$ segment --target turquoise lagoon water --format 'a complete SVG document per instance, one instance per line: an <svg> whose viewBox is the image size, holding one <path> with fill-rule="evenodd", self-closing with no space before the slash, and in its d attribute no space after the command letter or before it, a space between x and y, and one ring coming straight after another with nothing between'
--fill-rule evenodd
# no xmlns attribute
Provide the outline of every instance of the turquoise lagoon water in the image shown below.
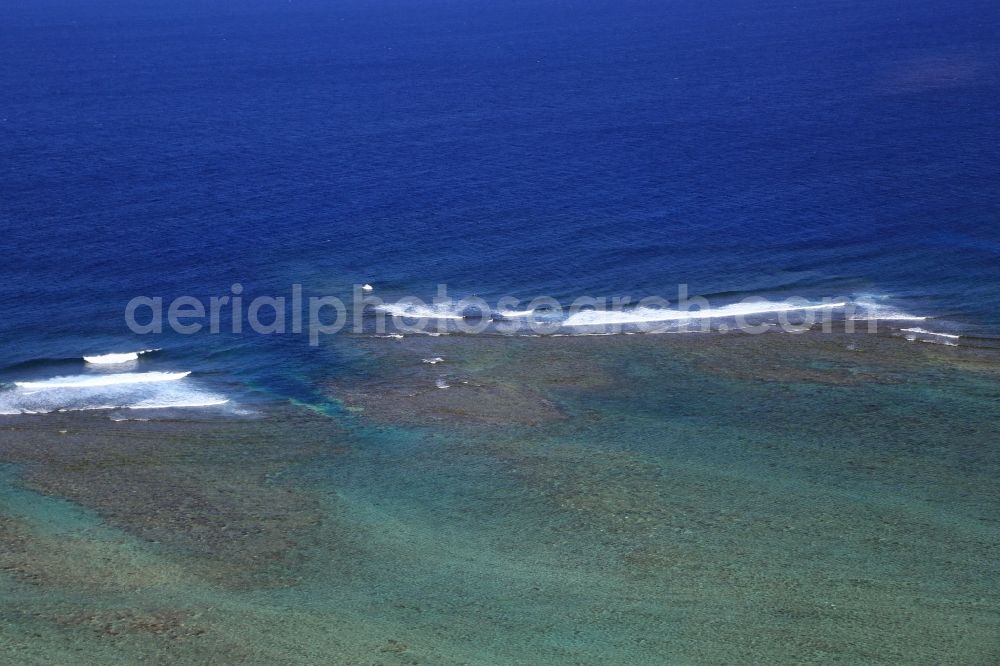
<svg viewBox="0 0 1000 666"><path fill-rule="evenodd" d="M890 336L766 335L613 337L355 339L350 342L366 360L351 377L331 379L328 402L238 420L119 422L76 415L19 417L4 426L5 448L23 476L5 478L5 498L18 497L5 517L6 658L79 659L93 663L127 662L143 655L177 664L229 658L274 663L970 663L990 663L998 653L997 401L1000 379L995 360L936 345L915 345ZM26 486L97 508L97 514L21 489Z"/></svg>

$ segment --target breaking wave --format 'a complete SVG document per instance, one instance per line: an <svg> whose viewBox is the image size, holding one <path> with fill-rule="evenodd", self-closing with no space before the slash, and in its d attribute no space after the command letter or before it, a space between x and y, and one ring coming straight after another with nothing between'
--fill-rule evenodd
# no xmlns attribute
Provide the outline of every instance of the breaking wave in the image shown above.
<svg viewBox="0 0 1000 666"><path fill-rule="evenodd" d="M16 381L5 390L0 391L0 414L44 413L104 409L153 409L177 407L187 408L220 405L228 402L228 398L203 388L189 378L190 372L147 372L143 373L120 373L104 375L86 375L64 376L34 381Z"/></svg>
<svg viewBox="0 0 1000 666"><path fill-rule="evenodd" d="M654 308L640 308L620 311L592 310L577 312L569 317L563 322L564 326L572 327L654 323L659 322L679 322L695 320L732 318L801 311L826 309L833 310L844 307L849 303L843 302L820 304L806 304L754 302L727 305L718 307L687 310L678 310Z"/></svg>
<svg viewBox="0 0 1000 666"><path fill-rule="evenodd" d="M428 306L424 305L407 303L390 303L376 306L375 310L397 317L413 319L442 319L461 320L467 317L463 308L450 304Z"/></svg>
<svg viewBox="0 0 1000 666"><path fill-rule="evenodd" d="M112 365L126 363L133 361L137 361L140 355L146 354L158 350L152 349L140 350L142 351L132 352L110 353L101 355L85 356L83 358L86 363L98 365Z"/></svg>

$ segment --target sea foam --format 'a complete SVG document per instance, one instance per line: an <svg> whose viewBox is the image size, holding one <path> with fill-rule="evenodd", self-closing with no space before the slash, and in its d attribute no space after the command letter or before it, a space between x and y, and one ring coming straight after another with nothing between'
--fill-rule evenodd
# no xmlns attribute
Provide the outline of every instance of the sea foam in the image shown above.
<svg viewBox="0 0 1000 666"><path fill-rule="evenodd" d="M147 372L143 373L121 373L105 375L82 375L58 377L40 381L27 381L13 382L19 388L31 391L45 390L56 388L80 388L149 383L180 380L191 374L189 372Z"/></svg>
<svg viewBox="0 0 1000 666"><path fill-rule="evenodd" d="M771 302L754 302L750 303L739 303L716 307L687 310L677 310L641 307L631 310L612 311L606 310L590 310L578 312L567 318L562 324L569 327L656 323L661 322L677 322L710 319L719 319L746 316L754 316L787 312L842 308L846 306L846 302L800 305L791 303Z"/></svg>
<svg viewBox="0 0 1000 666"><path fill-rule="evenodd" d="M909 313L888 302L888 297L881 295L866 295L859 297L852 302L854 313L849 319L856 321L894 321L913 322L925 320L929 317Z"/></svg>
<svg viewBox="0 0 1000 666"><path fill-rule="evenodd" d="M960 335L936 332L917 327L912 328L906 328L900 329L902 332L909 333L926 335L950 339L961 339Z"/></svg>
<svg viewBox="0 0 1000 666"><path fill-rule="evenodd" d="M83 375L54 377L50 379L14 382L12 387L0 392L0 414L45 413L60 411L76 411L102 409L152 409L178 407L204 407L228 403L226 397L204 389L188 378L190 372L147 372L143 373L121 373L102 375Z"/></svg>
<svg viewBox="0 0 1000 666"><path fill-rule="evenodd" d="M158 350L152 349L148 349L135 352L130 352L110 353L101 355L85 356L83 358L86 363L98 365L112 365L126 363L138 360L140 355L152 352Z"/></svg>
<svg viewBox="0 0 1000 666"><path fill-rule="evenodd" d="M460 302L457 303L440 304L432 306L408 303L390 303L378 305L375 309L393 316L411 319L437 319L462 320L470 317L479 317L486 316L490 314L477 312L474 316L466 313L466 306Z"/></svg>
<svg viewBox="0 0 1000 666"><path fill-rule="evenodd" d="M956 334L940 333L917 327L900 329L900 332L907 341L928 343L949 346L958 346L958 340L962 337Z"/></svg>

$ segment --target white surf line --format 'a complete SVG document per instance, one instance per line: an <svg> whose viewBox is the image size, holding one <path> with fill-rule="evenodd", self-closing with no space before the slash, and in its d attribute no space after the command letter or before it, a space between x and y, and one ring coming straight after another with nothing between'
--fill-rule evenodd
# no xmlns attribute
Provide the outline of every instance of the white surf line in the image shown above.
<svg viewBox="0 0 1000 666"><path fill-rule="evenodd" d="M158 350L152 349L140 350L142 351L132 352L110 353L101 355L83 356L84 361L90 364L95 364L99 365L106 364L119 364L137 360L140 355Z"/></svg>
<svg viewBox="0 0 1000 666"><path fill-rule="evenodd" d="M85 375L58 377L40 381L28 381L14 382L15 386L22 389L38 391L56 388L79 388L160 382L178 380L190 375L190 371L184 372L156 372L134 373L122 373L107 375Z"/></svg>
<svg viewBox="0 0 1000 666"><path fill-rule="evenodd" d="M613 311L593 310L576 313L563 322L563 326L600 326L605 325L650 323L664 321L687 321L701 319L731 318L738 316L749 316L774 313L841 308L847 306L847 301L823 304L798 306L786 303L778 303L766 304L762 303L736 304L701 310L684 311L678 310L665 310L646 308L630 311Z"/></svg>
<svg viewBox="0 0 1000 666"><path fill-rule="evenodd" d="M900 330L903 332L907 332L917 334L929 335L934 336L951 339L961 339L960 335L951 334L935 332L920 328L905 328Z"/></svg>

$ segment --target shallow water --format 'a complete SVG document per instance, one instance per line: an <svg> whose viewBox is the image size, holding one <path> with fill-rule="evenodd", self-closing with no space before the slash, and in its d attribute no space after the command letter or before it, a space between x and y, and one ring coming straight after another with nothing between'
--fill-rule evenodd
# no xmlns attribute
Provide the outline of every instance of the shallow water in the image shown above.
<svg viewBox="0 0 1000 666"><path fill-rule="evenodd" d="M812 335L632 336L562 339L460 338L352 339L368 362L326 387L333 404L319 411L275 407L257 418L114 423L97 413L6 417L0 451L13 466L4 478L5 659L59 660L80 649L92 663L128 662L142 656L182 663L224 659L277 663L988 663L998 657L1000 614L997 577L1000 367L992 357L889 337Z"/></svg>

